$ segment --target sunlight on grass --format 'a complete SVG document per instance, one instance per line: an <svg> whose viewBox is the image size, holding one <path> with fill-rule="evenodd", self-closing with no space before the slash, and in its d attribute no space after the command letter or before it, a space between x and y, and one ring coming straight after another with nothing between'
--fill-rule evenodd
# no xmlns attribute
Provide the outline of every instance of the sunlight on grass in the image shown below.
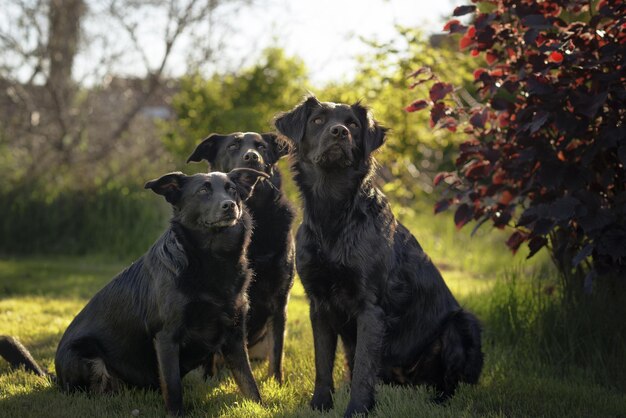
<svg viewBox="0 0 626 418"><path fill-rule="evenodd" d="M626 408L626 398L621 394L594 383L583 372L561 375L549 367L528 361L507 342L493 339L495 329L486 328L484 350L486 354L485 368L479 386L463 386L445 408L428 402L433 394L430 388L405 388L379 385L377 408L371 413L371 417L441 417L612 416L622 416ZM92 295L125 266L96 258L77 258L0 260L0 334L14 335L24 343L43 366L52 370L56 346L65 328ZM308 303L301 284L297 279L291 294L285 354L285 384L281 386L268 377L268 362L255 362L252 367L264 400L261 406L244 398L227 371L205 382L198 370L184 378L184 404L189 417L217 416L232 417L316 417L321 415L307 407L314 385L314 367L312 335L308 317ZM446 282L462 303L481 316L498 306L507 309L507 288L499 284L507 271L519 271L522 276L542 263L521 265L493 236L469 238L468 234L458 233L445 217L434 220L425 215L417 215L403 221L419 238L422 245L440 267ZM132 410L138 410L141 416L164 416L163 402L158 392L124 389L114 395L61 394L51 381L20 370L10 370L5 362L0 360L0 417L131 416ZM343 357L339 347L334 375L337 389L334 409L322 416L340 417L350 398ZM509 327L505 322L491 326Z"/></svg>

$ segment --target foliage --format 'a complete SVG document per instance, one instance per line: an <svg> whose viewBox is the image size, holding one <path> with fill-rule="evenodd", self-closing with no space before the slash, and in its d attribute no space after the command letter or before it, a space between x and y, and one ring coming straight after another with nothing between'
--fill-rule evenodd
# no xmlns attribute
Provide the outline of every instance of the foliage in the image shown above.
<svg viewBox="0 0 626 418"><path fill-rule="evenodd" d="M533 2L522 0L493 0L456 8L455 16L472 13L473 24L466 26L456 19L449 21L444 28L452 33L463 33L458 45L474 56L483 55L489 67L475 69L474 76L482 104L462 103L463 99L451 85L436 78L430 89L430 101L419 99L406 109L413 112L429 106L431 123L455 131L461 125L470 139L460 145L455 173L442 173L435 180L436 184L445 179L449 185L448 196L436 204L436 212L455 204L455 223L460 228L472 219L477 221L477 227L488 221L498 228L514 227L506 244L514 251L527 241L531 256L547 245L560 271L574 287L591 291L593 278L598 275L626 276L626 76L623 69L626 56L626 6L622 0L593 2L574 0ZM430 71L419 69L413 73L416 83L432 82Z"/></svg>
<svg viewBox="0 0 626 418"><path fill-rule="evenodd" d="M483 308L486 333L498 339L500 345L513 351L513 355L521 362L552 364L552 373L566 375L578 367L578 373L591 381L606 383L621 390L626 389L626 370L614 365L621 364L626 348L626 327L622 319L626 313L626 307L622 302L626 296L626 289L622 283L599 287L591 295L587 295L585 304L573 305L559 282L559 275L545 268L529 274L518 269L509 270L502 279L495 283Z"/></svg>
<svg viewBox="0 0 626 418"><path fill-rule="evenodd" d="M22 189L3 193L0 198L4 202L0 207L0 234L3 238L0 242L0 254L106 254L126 260L132 259L144 253L164 229L168 205L161 203L161 199L148 191L131 190L127 187L110 186L96 190L66 190L53 197L35 192L29 192Z"/></svg>
<svg viewBox="0 0 626 418"><path fill-rule="evenodd" d="M181 91L174 97L173 104L177 118L165 127L164 144L169 151L182 158L186 158L202 138L213 132L226 133L241 131L257 131L262 132L271 130L271 121L275 113L292 108L306 92L307 72L305 65L299 58L286 56L282 49L274 47L264 50L258 63L237 73L224 75L216 74L207 80L198 75L184 77L181 82Z"/></svg>

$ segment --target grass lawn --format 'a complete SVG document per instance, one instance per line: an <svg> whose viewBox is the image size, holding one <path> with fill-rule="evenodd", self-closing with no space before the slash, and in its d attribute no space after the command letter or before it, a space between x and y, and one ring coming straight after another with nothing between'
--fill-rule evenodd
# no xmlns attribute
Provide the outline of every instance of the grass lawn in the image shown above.
<svg viewBox="0 0 626 418"><path fill-rule="evenodd" d="M467 232L457 233L448 218L433 220L429 214L403 217L407 224L440 267L450 287L464 305L475 311L484 322L485 367L479 384L475 387L463 386L446 406L435 406L428 401L432 394L427 388L378 387L377 406L370 417L468 417L479 416L502 417L554 416L573 417L626 417L626 396L618 389L589 374L587 369L554 360L540 361L524 352L525 348L492 330L520 325L515 318L521 308L508 303L501 304L502 317L496 325L490 316L494 308L494 300L502 301L507 288L498 285L513 269L520 280L543 260L515 269L510 266L521 265L522 256L512 257L500 242L505 238L499 234L479 235L470 239ZM90 297L126 264L92 257L0 259L0 334L16 336L28 347L42 366L52 370L56 346L65 328ZM206 382L194 371L184 379L184 401L188 416L226 416L230 417L281 416L290 417L341 416L347 404L349 396L342 356L338 356L335 371L336 393L334 410L323 415L309 410L308 403L313 389L314 371L312 338L308 315L308 304L301 284L297 281L291 295L285 357L285 384L281 387L267 377L267 362L253 364L254 371L264 400L263 406L244 400L228 373ZM0 417L59 417L130 416L137 409L140 416L164 416L163 402L159 393L126 389L112 396L61 393L51 382L20 370L12 370L0 359Z"/></svg>

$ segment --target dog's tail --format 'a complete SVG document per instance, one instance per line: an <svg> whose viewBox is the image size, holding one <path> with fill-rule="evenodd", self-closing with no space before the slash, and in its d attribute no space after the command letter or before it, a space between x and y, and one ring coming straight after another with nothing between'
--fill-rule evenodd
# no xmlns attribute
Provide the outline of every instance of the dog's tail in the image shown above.
<svg viewBox="0 0 626 418"><path fill-rule="evenodd" d="M0 336L0 357L3 357L11 366L15 367L24 366L26 370L30 371L40 376L44 377L48 375L37 363L25 347L18 341L14 338L9 336Z"/></svg>

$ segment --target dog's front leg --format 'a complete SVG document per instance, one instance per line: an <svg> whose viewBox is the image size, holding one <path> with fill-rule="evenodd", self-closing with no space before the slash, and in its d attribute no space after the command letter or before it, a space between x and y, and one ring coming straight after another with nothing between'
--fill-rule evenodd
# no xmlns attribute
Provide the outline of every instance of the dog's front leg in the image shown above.
<svg viewBox="0 0 626 418"><path fill-rule="evenodd" d="M261 397L255 380L252 374L244 336L243 324L239 324L234 332L227 340L222 349L225 361L227 366L231 371L236 382L241 391L245 396L261 403Z"/></svg>
<svg viewBox="0 0 626 418"><path fill-rule="evenodd" d="M366 413L373 408L374 404L375 388L378 378L379 368L380 370L382 341L384 336L384 317L382 309L377 306L370 305L365 310L361 312L357 318L357 339L352 380L350 401L346 411L343 417L351 417L355 414L360 413Z"/></svg>
<svg viewBox="0 0 626 418"><path fill-rule="evenodd" d="M184 414L183 408L182 389L179 356L179 345L175 342L171 333L164 331L160 331L155 335L154 344L157 356L159 369L160 385L165 404L168 414L180 416Z"/></svg>
<svg viewBox="0 0 626 418"><path fill-rule="evenodd" d="M282 384L283 378L283 372L282 368L284 343L286 325L287 315L287 302L286 300L280 304L285 307L274 313L272 320L272 332L271 336L272 340L271 349L269 355L269 374L275 378L278 383Z"/></svg>
<svg viewBox="0 0 626 418"><path fill-rule="evenodd" d="M333 369L336 351L337 339L337 333L333 330L328 321L315 305L311 302L310 311L310 317L312 326L314 341L315 369L315 387L313 397L310 404L313 409L320 410L332 409L333 405L332 395L334 391L333 374Z"/></svg>

